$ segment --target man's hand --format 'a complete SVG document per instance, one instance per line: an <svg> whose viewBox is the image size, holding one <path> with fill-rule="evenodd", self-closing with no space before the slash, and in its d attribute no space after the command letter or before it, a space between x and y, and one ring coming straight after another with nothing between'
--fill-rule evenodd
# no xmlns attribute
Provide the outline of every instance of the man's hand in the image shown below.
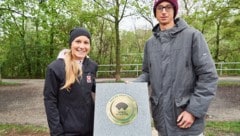
<svg viewBox="0 0 240 136"><path fill-rule="evenodd" d="M195 121L195 117L190 113L186 111L184 111L178 116L177 121L177 126L180 128L190 128L194 122Z"/></svg>

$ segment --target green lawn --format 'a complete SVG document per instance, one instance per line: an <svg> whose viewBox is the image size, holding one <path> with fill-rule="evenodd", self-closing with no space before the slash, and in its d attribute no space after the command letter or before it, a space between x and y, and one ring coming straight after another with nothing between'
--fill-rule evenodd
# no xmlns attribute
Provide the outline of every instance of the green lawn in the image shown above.
<svg viewBox="0 0 240 136"><path fill-rule="evenodd" d="M10 136L8 135L15 136L20 136L24 135L33 136L45 136L49 135L48 132L48 128L42 127L42 126L26 125L10 124L0 124L0 136Z"/></svg>
<svg viewBox="0 0 240 136"><path fill-rule="evenodd" d="M208 121L206 126L205 133L206 136L239 136L240 134L240 121L236 121L228 122L230 121L223 122L217 121L219 122L215 121Z"/></svg>
<svg viewBox="0 0 240 136"><path fill-rule="evenodd" d="M236 81L219 81L218 84L219 87L230 86L240 86L240 82Z"/></svg>
<svg viewBox="0 0 240 136"><path fill-rule="evenodd" d="M8 82L4 82L0 81L0 86L13 86L22 85L20 83Z"/></svg>
<svg viewBox="0 0 240 136"><path fill-rule="evenodd" d="M39 126L29 125L25 125L7 124L0 124L0 136L6 136L10 135L19 136L23 135L40 136L48 136L48 128L43 127ZM240 135L240 121L224 122L208 121L206 127L205 132L205 136L236 136Z"/></svg>

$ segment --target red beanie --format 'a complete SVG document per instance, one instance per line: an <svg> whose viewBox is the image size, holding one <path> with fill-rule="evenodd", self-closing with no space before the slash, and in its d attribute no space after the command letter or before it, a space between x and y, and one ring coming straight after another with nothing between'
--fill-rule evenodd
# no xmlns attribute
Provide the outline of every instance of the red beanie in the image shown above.
<svg viewBox="0 0 240 136"><path fill-rule="evenodd" d="M170 2L173 6L174 8L174 19L176 17L178 10L178 4L177 0L154 0L154 7L153 10L155 18L156 16L156 9L157 5L164 1Z"/></svg>

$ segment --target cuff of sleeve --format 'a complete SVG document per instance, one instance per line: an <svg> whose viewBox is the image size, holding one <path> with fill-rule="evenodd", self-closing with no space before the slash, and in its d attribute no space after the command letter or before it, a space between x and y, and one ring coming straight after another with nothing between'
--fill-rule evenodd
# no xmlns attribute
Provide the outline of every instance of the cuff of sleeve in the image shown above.
<svg viewBox="0 0 240 136"><path fill-rule="evenodd" d="M204 117L205 114L198 113L200 112L195 110L194 110L188 107L187 106L186 111L190 113L197 118L201 118Z"/></svg>

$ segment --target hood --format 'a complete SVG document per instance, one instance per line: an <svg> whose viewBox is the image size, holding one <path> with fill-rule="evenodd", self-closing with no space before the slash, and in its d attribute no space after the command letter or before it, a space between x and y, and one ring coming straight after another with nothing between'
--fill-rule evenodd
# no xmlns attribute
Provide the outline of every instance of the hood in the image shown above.
<svg viewBox="0 0 240 136"><path fill-rule="evenodd" d="M169 29L169 33L172 35L174 35L180 32L188 27L189 27L187 23L182 19L180 18L178 18L174 20L175 22L175 26L173 28ZM157 24L157 25L153 27L152 31L154 36L157 37L158 37L158 34L160 30L159 24Z"/></svg>

